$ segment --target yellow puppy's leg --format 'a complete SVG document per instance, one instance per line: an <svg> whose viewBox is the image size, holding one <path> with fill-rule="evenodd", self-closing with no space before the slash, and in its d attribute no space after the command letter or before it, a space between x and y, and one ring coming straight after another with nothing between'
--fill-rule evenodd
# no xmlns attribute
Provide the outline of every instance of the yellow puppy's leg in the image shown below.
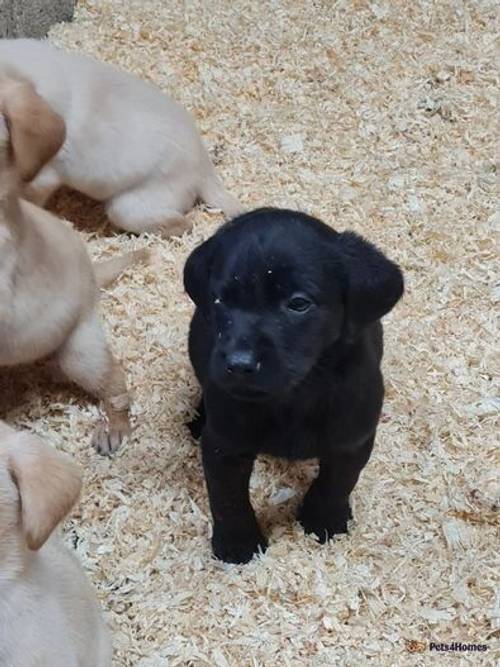
<svg viewBox="0 0 500 667"><path fill-rule="evenodd" d="M56 171L49 166L46 166L31 182L26 185L22 196L38 206L44 207L51 196L55 191L61 187L62 182Z"/></svg>
<svg viewBox="0 0 500 667"><path fill-rule="evenodd" d="M175 196L165 188L143 187L116 195L106 203L106 211L109 218L115 226L126 231L138 234L146 232L159 233L165 237L180 236L193 225L184 217L182 211L191 206L194 201L194 195L186 196L179 195ZM186 207L186 202L190 203Z"/></svg>
<svg viewBox="0 0 500 667"><path fill-rule="evenodd" d="M129 414L129 399L124 372L120 365L114 358L108 346L102 325L96 311L92 313L79 323L69 338L57 354L57 360L61 369L68 378L102 401L107 421L99 424L93 436L93 444L100 454L109 455L117 450L125 436L130 433Z"/></svg>

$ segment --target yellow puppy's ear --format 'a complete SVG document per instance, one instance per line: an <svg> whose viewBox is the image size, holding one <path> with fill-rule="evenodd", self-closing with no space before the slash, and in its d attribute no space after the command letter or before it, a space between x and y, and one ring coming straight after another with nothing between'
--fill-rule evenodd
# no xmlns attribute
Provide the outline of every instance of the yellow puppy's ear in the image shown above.
<svg viewBox="0 0 500 667"><path fill-rule="evenodd" d="M31 181L45 164L59 151L65 140L66 130L63 118L57 114L37 92L31 83L24 80L4 79L1 86L1 108L9 129L11 147L14 165L18 170L21 179L25 182Z"/></svg>
<svg viewBox="0 0 500 667"><path fill-rule="evenodd" d="M69 512L78 498L81 488L81 475L78 467L66 456L27 433L16 433L15 440L9 454L9 471L18 489L21 502L22 526L28 547L33 551L41 548L55 528Z"/></svg>

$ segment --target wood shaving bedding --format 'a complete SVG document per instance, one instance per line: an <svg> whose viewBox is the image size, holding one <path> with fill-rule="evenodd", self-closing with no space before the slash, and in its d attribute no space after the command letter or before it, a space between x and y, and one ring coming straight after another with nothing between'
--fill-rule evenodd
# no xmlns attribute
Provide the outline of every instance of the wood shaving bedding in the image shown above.
<svg viewBox="0 0 500 667"><path fill-rule="evenodd" d="M374 454L353 494L355 521L351 534L322 547L293 521L296 508L315 471L314 463L290 464L265 458L258 461L251 485L253 501L271 542L267 554L244 567L221 564L210 557L210 515L198 450L184 425L195 406L198 390L187 358L186 337L192 307L182 288L182 267L189 252L221 224L221 214L199 208L190 213L195 230L176 241L112 233L99 205L63 192L55 209L76 223L95 258L149 245L158 255L152 266L134 268L103 295L102 310L114 351L128 370L136 429L133 439L112 461L99 458L88 444L98 408L87 396L48 380L35 368L1 374L0 398L11 423L32 428L55 446L73 454L86 470L82 502L67 525L67 534L97 588L113 632L116 666L313 666L493 664L500 622L495 555L498 548L498 486L494 473L499 410L495 320L496 184L494 134L498 79L493 57L496 3L487 0L391 1L195 0L81 0L73 23L56 26L49 37L55 44L111 62L156 83L193 112L227 186L246 206L275 205L303 209L339 229L353 229L374 242L404 267L407 295L386 320L386 400ZM419 641L488 643L486 654L419 653Z"/></svg>

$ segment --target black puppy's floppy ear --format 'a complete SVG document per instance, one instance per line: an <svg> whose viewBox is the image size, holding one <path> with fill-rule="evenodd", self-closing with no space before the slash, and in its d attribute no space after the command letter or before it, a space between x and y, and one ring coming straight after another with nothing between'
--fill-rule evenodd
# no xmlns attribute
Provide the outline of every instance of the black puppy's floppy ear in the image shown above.
<svg viewBox="0 0 500 667"><path fill-rule="evenodd" d="M206 310L210 297L208 285L214 245L215 243L213 236L199 246L189 255L184 268L184 287L186 291L195 305L203 310Z"/></svg>
<svg viewBox="0 0 500 667"><path fill-rule="evenodd" d="M348 338L352 339L369 324L381 318L390 311L401 297L404 290L404 282L402 272L396 264L385 257L383 253L374 246L353 232L344 232L337 235L335 239L335 244L340 256L344 271L345 281L346 334Z"/></svg>

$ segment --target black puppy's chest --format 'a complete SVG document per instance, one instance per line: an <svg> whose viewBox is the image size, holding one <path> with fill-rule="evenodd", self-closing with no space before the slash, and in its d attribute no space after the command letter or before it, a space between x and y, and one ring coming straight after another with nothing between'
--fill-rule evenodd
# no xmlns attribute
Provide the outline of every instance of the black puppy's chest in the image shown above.
<svg viewBox="0 0 500 667"><path fill-rule="evenodd" d="M299 417L288 414L285 419L269 432L269 437L263 438L259 446L259 452L289 459L306 459L320 456L329 442L327 424L324 419L315 418L311 415L303 415Z"/></svg>
<svg viewBox="0 0 500 667"><path fill-rule="evenodd" d="M329 442L329 425L332 415L328 415L320 404L309 410L299 411L291 406L283 405L268 406L257 403L243 402L225 406L224 414L220 409L221 405L219 401L216 410L209 409L209 425L212 432L216 434L223 447L232 453L238 452L256 454L263 453L291 459L305 459L320 456Z"/></svg>

